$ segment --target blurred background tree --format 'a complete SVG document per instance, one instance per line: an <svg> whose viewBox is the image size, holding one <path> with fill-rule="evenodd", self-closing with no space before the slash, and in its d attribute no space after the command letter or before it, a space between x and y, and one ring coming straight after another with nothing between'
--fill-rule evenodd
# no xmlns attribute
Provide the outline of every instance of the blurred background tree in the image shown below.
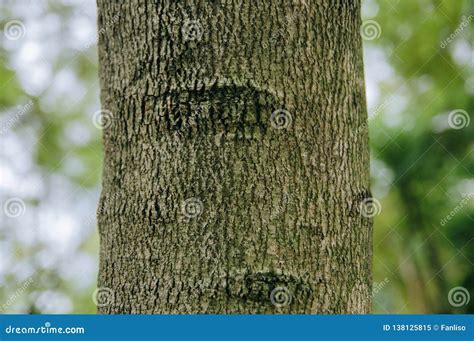
<svg viewBox="0 0 474 341"><path fill-rule="evenodd" d="M365 41L365 64L372 156L372 191L377 203L374 232L374 313L451 313L474 312L474 298L469 299L474 287L474 181L472 177L474 165L474 123L470 122L474 108L473 34L474 6L467 0L454 1L440 0L364 0L361 35ZM97 274L98 254L98 238L95 225L95 212L99 194L102 156L100 121L95 113L99 110L96 37L96 9L94 0L1 0L0 5L0 203L0 313L93 313L97 310L92 299Z"/></svg>

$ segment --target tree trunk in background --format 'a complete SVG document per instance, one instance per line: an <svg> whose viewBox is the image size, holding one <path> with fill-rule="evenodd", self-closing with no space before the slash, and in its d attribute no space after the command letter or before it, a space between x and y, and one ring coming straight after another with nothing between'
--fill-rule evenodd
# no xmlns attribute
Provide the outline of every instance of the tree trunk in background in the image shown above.
<svg viewBox="0 0 474 341"><path fill-rule="evenodd" d="M371 305L372 222L361 213L369 195L369 158L360 25L360 1L326 0L275 1L211 0L112 1L98 0L100 82L104 124L104 160L103 189L98 210L99 231L101 242L98 291L95 296L101 313L368 313Z"/></svg>

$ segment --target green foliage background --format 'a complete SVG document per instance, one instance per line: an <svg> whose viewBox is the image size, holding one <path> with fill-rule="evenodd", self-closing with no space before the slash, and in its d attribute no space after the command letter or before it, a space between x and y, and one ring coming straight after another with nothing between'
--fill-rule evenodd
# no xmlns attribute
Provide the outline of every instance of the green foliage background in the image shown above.
<svg viewBox="0 0 474 341"><path fill-rule="evenodd" d="M473 295L474 281L474 181L472 177L474 165L474 122L455 130L448 124L450 111L463 110L470 121L474 109L473 31L473 4L468 1L434 0L365 0L363 4L363 20L375 20L378 26L377 38L365 41L365 61L371 145L373 195L381 204L380 214L376 216L374 230L374 313L474 313L474 297L459 307L450 303L450 292L461 286ZM100 190L101 158L100 130L93 123L94 113L100 109L98 95L95 2L90 0L60 1L3 0L0 4L0 28L15 19L24 23L24 36L17 40L7 39L4 33L0 36L0 199L2 206L10 197L21 198L25 204L25 213L16 219L2 213L0 227L0 311L19 313L94 313L96 309L92 299L97 271L98 237L95 228L95 208Z"/></svg>

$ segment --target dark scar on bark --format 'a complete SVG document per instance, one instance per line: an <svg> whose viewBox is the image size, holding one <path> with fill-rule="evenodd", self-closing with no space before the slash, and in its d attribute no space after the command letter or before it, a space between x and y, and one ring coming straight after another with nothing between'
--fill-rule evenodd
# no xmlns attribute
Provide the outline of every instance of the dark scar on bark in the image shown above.
<svg viewBox="0 0 474 341"><path fill-rule="evenodd" d="M312 290L310 285L305 280L291 275L272 272L258 272L254 273L248 273L238 276L229 276L227 282L228 284L227 289L229 297L245 302L252 302L264 304L270 306L275 304L271 301L272 292L283 291L286 298L286 305L296 304L299 302L306 302L308 298L312 295Z"/></svg>
<svg viewBox="0 0 474 341"><path fill-rule="evenodd" d="M156 109L159 117L160 126L170 133L175 132L186 137L191 137L198 134L204 134L221 135L247 139L256 138L266 134L270 126L270 116L276 109L285 109L281 99L270 91L258 88L250 84L240 85L233 84L219 85L215 82L212 86L197 88L168 91L155 98L159 103Z"/></svg>

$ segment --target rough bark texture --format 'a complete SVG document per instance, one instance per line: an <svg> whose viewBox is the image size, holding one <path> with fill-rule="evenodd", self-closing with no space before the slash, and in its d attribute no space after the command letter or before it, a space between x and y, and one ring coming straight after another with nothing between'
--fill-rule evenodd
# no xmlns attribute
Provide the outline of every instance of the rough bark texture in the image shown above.
<svg viewBox="0 0 474 341"><path fill-rule="evenodd" d="M112 113L104 128L104 161L103 188L98 213L101 243L98 303L100 313L366 313L370 311L372 222L361 214L363 202L369 195L369 158L360 25L360 1L336 0L265 1L261 0L114 1L98 0L99 54L102 107Z"/></svg>

